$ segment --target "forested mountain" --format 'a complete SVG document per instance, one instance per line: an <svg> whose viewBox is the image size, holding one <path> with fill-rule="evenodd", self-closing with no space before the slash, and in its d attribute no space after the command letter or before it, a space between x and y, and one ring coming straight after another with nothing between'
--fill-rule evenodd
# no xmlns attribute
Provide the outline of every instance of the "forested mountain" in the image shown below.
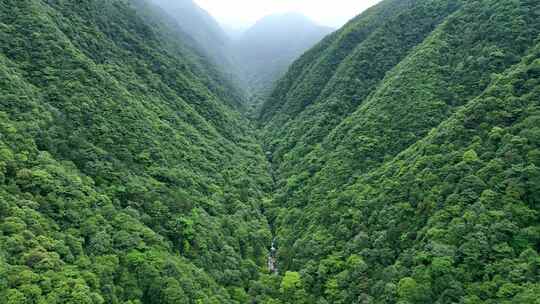
<svg viewBox="0 0 540 304"><path fill-rule="evenodd" d="M540 4L539 0L384 0L321 41L292 64L264 102L257 122L247 120L245 97L225 73L232 73L219 58L228 58L227 50L221 49L224 36L211 17L190 1L140 0L0 0L0 303L15 304L369 304L522 304L537 303L540 286ZM245 79L258 79L250 90L266 90L284 66L279 55L303 52L288 42L303 37L293 31L323 34L301 16L262 22L274 25L246 33L248 47L262 48L268 64ZM275 40L256 42L264 36Z"/></svg>
<svg viewBox="0 0 540 304"><path fill-rule="evenodd" d="M230 69L231 61L229 48L230 46L230 40L225 32L214 18L207 12L191 0L149 0L159 7L177 23L181 30L187 33L196 41L195 47L200 47L201 52L208 56L218 65L225 68Z"/></svg>
<svg viewBox="0 0 540 304"><path fill-rule="evenodd" d="M330 28L318 25L313 21L299 13L288 13L267 16L258 21L239 38L233 41L232 50L238 69L238 73L242 86L249 95L250 103L258 103L269 94L276 80L283 76L290 64L304 52L313 46L333 30Z"/></svg>
<svg viewBox="0 0 540 304"><path fill-rule="evenodd" d="M190 46L192 42L180 29L172 27L165 16L153 14L159 11L140 1L100 0L74 1L0 0L0 302L9 304L49 303L246 303L247 292L260 277L259 271L266 266L266 252L272 236L260 209L271 184L263 154L246 120L239 113L240 105L234 89L206 59Z"/></svg>
<svg viewBox="0 0 540 304"><path fill-rule="evenodd" d="M386 0L364 13L324 40L296 61L265 103L260 117L265 145L273 163L277 184L269 217L277 232L278 260L285 281L296 282L288 291L289 303L536 303L540 288L540 94L540 2L531 0L514 1L486 0L471 1L445 0Z"/></svg>
<svg viewBox="0 0 540 304"><path fill-rule="evenodd" d="M238 86L242 90L249 105L262 103L263 99L269 94L275 82L284 75L290 64L304 52L313 46L333 29L318 25L306 17L298 13L277 14L264 17L251 27L241 32L230 30L228 35L221 27L215 19L191 0L150 0L163 11L158 12L163 20L168 20L169 28L176 26L181 33L167 33L171 37L177 37L185 33L182 40L206 56L223 71L227 78ZM136 0L146 7L140 11L156 10L156 7L149 7L146 2Z"/></svg>

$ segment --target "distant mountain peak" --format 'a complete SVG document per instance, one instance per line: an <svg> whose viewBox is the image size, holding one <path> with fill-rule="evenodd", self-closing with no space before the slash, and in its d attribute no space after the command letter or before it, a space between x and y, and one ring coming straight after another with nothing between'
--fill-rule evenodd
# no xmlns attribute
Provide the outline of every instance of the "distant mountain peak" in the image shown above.
<svg viewBox="0 0 540 304"><path fill-rule="evenodd" d="M301 12L293 11L288 11L290 12L275 13L267 15L258 20L260 21L259 22L268 20L277 19L289 19L302 20L311 22L315 23L314 21L302 13Z"/></svg>
<svg viewBox="0 0 540 304"><path fill-rule="evenodd" d="M302 13L294 11L289 11L291 12L278 13L267 15L258 20L248 31L252 30L254 31L266 27L271 27L275 30L281 30L289 32L292 30L296 31L307 28L326 29L330 31L334 29L320 25L316 22Z"/></svg>
<svg viewBox="0 0 540 304"><path fill-rule="evenodd" d="M268 15L259 20L236 40L233 47L237 62L241 63L240 75L245 90L256 96L260 95L264 96L273 85L275 81L285 73L290 64L304 52L313 46L334 29L319 25L315 22L301 13L292 11L291 12L279 13Z"/></svg>

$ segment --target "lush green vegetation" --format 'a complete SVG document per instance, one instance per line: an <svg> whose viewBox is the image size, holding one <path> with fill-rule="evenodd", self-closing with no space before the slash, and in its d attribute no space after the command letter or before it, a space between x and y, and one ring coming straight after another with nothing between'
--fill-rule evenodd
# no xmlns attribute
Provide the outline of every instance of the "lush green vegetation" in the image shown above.
<svg viewBox="0 0 540 304"><path fill-rule="evenodd" d="M207 12L201 8L192 0L145 0L154 4L162 10L161 15L161 19L169 17L181 31L189 35L183 36L182 41L199 50L200 53L208 57L208 59L225 70L231 70L233 67L232 60L229 48L231 43L230 39L214 18ZM152 10L151 6L146 6L143 11ZM178 37L178 35L174 35L171 37Z"/></svg>
<svg viewBox="0 0 540 304"><path fill-rule="evenodd" d="M295 291L309 295L300 297L304 303L535 303L539 291L540 211L538 155L540 151L539 131L540 5L537 1L471 1L431 0L427 1L386 1L362 15L309 52L293 65L264 107L261 117L265 144L271 154L278 184L269 218L277 229L281 270L300 275L284 277L295 282Z"/></svg>
<svg viewBox="0 0 540 304"><path fill-rule="evenodd" d="M198 34L217 31L192 2L181 11L192 19L175 20L146 0L0 0L0 302L10 304L162 304L260 303L264 304L387 303L411 304L448 303L481 304L537 304L540 291L540 3L536 0L385 0L329 36L295 62L264 104L259 119L261 135L245 116L244 97L212 61L225 54L213 53ZM268 255L277 258L278 275L268 272Z"/></svg>
<svg viewBox="0 0 540 304"><path fill-rule="evenodd" d="M249 290L261 276L266 264L267 247L271 240L269 227L260 210L271 183L262 151L255 140L248 122L238 114L239 102L230 86L208 62L180 39L171 39L170 33L181 32L147 10L138 11L146 3L102 0L77 1L3 0L0 4L0 251L0 303L244 303Z"/></svg>

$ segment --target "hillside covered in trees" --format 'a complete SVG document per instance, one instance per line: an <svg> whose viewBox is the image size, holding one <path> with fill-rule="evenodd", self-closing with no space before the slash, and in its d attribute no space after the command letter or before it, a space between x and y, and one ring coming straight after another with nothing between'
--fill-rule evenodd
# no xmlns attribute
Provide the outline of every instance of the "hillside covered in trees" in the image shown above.
<svg viewBox="0 0 540 304"><path fill-rule="evenodd" d="M540 291L540 2L536 0L385 0L355 18L297 59L267 98L256 121L246 119L246 98L220 60L223 33L208 15L190 1L178 1L176 11L155 0L0 0L0 303L15 304L369 304L446 304L537 304Z"/></svg>
<svg viewBox="0 0 540 304"><path fill-rule="evenodd" d="M260 210L271 184L262 150L256 141L249 122L238 113L243 107L236 91L206 59L190 46L187 36L147 3L140 1L93 0L81 1L1 0L0 8L0 302L10 304L51 303L243 303L266 263L267 246L272 241L269 227Z"/></svg>
<svg viewBox="0 0 540 304"><path fill-rule="evenodd" d="M540 140L540 2L531 0L514 1L386 0L364 13L330 36L295 62L264 106L260 117L265 146L271 154L277 185L268 217L277 231L278 259L282 270L298 282L289 294L295 303L537 303L540 292Z"/></svg>
<svg viewBox="0 0 540 304"><path fill-rule="evenodd" d="M230 50L231 40L215 19L210 14L200 7L192 0L145 0L156 6L152 7L147 6L142 12L149 10L159 10L160 19L172 19L168 21L174 27L187 34L187 36L182 37L183 43L188 43L197 50L215 65L220 66L225 71L231 70L234 66ZM179 39L174 34L170 33L172 39Z"/></svg>

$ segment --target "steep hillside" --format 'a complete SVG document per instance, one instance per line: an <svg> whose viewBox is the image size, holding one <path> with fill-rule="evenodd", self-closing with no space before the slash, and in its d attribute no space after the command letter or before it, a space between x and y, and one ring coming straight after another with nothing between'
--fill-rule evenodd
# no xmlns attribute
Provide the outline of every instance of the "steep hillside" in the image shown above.
<svg viewBox="0 0 540 304"><path fill-rule="evenodd" d="M100 0L78 1L2 0L0 6L0 195L0 303L247 303L247 293L265 267L267 247L271 240L268 224L259 211L271 184L262 151L255 141L248 122L235 110L241 105L230 92L234 90L212 66L187 43L178 28L171 28L165 17L137 10L146 4L140 1Z"/></svg>
<svg viewBox="0 0 540 304"><path fill-rule="evenodd" d="M250 103L259 103L260 99L268 95L273 86L275 81L283 76L292 62L304 52L313 46L333 30L331 28L320 26L308 18L298 13L289 13L266 16L250 28L238 39L233 42L232 50L239 69L238 74L244 88L249 95Z"/></svg>
<svg viewBox="0 0 540 304"><path fill-rule="evenodd" d="M200 7L192 0L149 0L158 6L167 14L174 19L182 30L191 36L197 43L196 45L200 47L203 53L207 54L215 63L224 66L229 67L230 61L228 48L230 43L229 39L226 34L218 23L210 14Z"/></svg>
<svg viewBox="0 0 540 304"><path fill-rule="evenodd" d="M539 290L540 212L538 155L540 150L538 123L540 3L536 1L455 1L449 0L409 1L387 0L361 15L302 56L280 82L263 108L261 115L265 143L273 163L278 184L270 217L277 230L278 260L281 271L289 271L284 279L297 281L287 295L297 303L481 303L534 303L534 296Z"/></svg>

